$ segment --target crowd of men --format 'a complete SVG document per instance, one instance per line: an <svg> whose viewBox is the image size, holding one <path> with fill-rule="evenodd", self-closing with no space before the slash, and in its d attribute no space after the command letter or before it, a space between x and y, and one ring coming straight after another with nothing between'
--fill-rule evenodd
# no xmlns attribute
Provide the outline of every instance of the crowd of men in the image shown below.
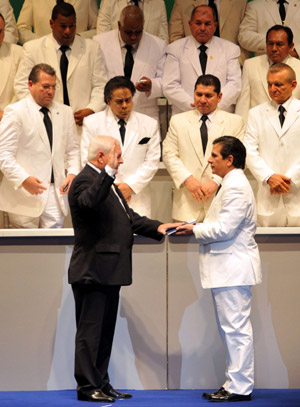
<svg viewBox="0 0 300 407"><path fill-rule="evenodd" d="M254 236L256 224L256 209L252 190L242 171L246 164L258 183L256 194L258 226L300 226L300 152L297 138L300 130L300 91L296 81L300 71L300 26L298 22L300 1L251 0L175 0L168 26L164 0L102 0L99 11L96 0L43 0L43 8L38 0L25 0L16 24L9 0L0 0L0 182L0 210L7 214L11 228L61 228L70 205L75 234L75 245L69 271L76 307L77 334L76 339L75 372L79 400L111 402L119 398L130 398L130 394L118 392L111 386L107 372L116 320L120 287L131 283L131 250L134 232L160 240L171 225L151 220L150 183L158 168L161 154L158 106L158 98L165 96L172 107L172 116L162 148L163 161L174 182L172 218L178 234L194 234L200 245L200 268L203 287L212 289L218 325L227 353L226 383L214 393L204 393L204 397L214 402L250 400L253 387L253 343L250 319L251 286L261 281L260 262ZM219 250L227 269L226 278L220 275L211 252ZM233 259L227 263L227 249L232 249ZM181 225L189 219L195 219L196 225ZM244 320L236 324L236 319L243 313ZM94 312L103 305L103 314ZM229 324L231 328L230 339L226 330Z"/></svg>

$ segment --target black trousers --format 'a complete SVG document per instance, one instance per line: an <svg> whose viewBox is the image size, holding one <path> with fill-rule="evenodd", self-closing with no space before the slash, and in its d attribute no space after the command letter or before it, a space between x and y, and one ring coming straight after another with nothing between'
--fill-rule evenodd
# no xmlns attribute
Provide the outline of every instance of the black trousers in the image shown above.
<svg viewBox="0 0 300 407"><path fill-rule="evenodd" d="M77 389L85 388L83 390L103 389L109 382L108 367L111 353L118 308L120 286L91 285L75 284L72 287L75 301L77 329L75 343L75 378L78 385Z"/></svg>

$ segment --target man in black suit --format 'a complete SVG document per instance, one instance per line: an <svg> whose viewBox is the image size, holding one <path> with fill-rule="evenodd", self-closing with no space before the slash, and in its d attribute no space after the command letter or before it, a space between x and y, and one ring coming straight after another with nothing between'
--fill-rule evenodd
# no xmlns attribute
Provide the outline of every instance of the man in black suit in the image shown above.
<svg viewBox="0 0 300 407"><path fill-rule="evenodd" d="M127 393L120 393L111 386L107 372L111 351L117 314L120 288L123 285L130 285L132 281L132 257L133 234L139 234L161 240L167 229L175 224L161 224L161 222L142 217L128 207L127 203L118 189L113 183L119 166L123 161L119 142L114 138L107 136L96 136L91 141L88 153L88 163L73 181L69 194L69 201L75 236L75 242L69 269L69 282L72 286L75 301L77 328L75 350L75 377L78 384L77 389L78 400L105 402L112 402L116 399L128 398L132 396Z"/></svg>

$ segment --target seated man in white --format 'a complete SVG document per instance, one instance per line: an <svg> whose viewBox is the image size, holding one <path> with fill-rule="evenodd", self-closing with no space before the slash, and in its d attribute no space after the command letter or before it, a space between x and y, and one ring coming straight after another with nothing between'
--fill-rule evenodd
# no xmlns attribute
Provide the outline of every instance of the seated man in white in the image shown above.
<svg viewBox="0 0 300 407"><path fill-rule="evenodd" d="M151 216L151 193L150 182L157 171L160 157L160 139L157 121L145 115L133 111L133 97L136 90L132 82L127 77L116 77L109 80L105 87L104 94L105 101L108 105L105 111L97 113L86 118L84 121L81 144L81 149L82 165L86 163L89 143L95 135L107 135L115 138L121 143L124 162L119 169L115 181L129 205L132 208L141 215Z"/></svg>
<svg viewBox="0 0 300 407"><path fill-rule="evenodd" d="M45 64L40 64L33 67L30 73L28 83L30 95L18 102L6 107L0 126L0 168L4 176L0 188L0 209L8 212L10 223L14 228L54 228L61 227L68 210L67 199L67 194L73 179L80 169L80 157L76 134L76 129L71 108L53 101L56 87L56 76L53 68Z"/></svg>
<svg viewBox="0 0 300 407"><path fill-rule="evenodd" d="M82 126L83 117L101 110L106 106L103 100L103 91L106 81L106 76L102 54L95 42L90 39L86 39L76 34L77 18L74 7L68 3L62 2L53 7L50 23L52 33L24 44L24 57L19 67L15 80L15 92L18 99L25 97L28 93L27 79L30 71L35 64L42 63L46 63L54 67L57 73L57 78L58 88L55 96L55 100L68 105L73 109L75 121L78 126Z"/></svg>
<svg viewBox="0 0 300 407"><path fill-rule="evenodd" d="M246 60L243 67L242 80L242 90L236 105L236 109L235 112L243 117L245 121L247 121L249 109L250 109L258 105L271 100L268 90L268 85L266 79L269 67L274 63L284 62L293 68L298 78L300 75L300 61L290 55L290 51L294 48L293 37L293 33L289 27L279 25L275 25L268 30L266 37L266 44L267 54L262 55ZM293 94L298 100L300 97L300 87L298 86L293 90Z"/></svg>
<svg viewBox="0 0 300 407"><path fill-rule="evenodd" d="M142 9L144 14L145 20L144 30L148 33L157 36L168 43L168 26L166 9L164 0L101 0L97 23L97 33L100 33L113 30L118 28L119 17L122 9L129 5L135 5Z"/></svg>
<svg viewBox="0 0 300 407"><path fill-rule="evenodd" d="M147 115L157 120L159 117L157 99L163 95L162 88L162 77L166 55L166 44L163 40L144 31L144 18L142 10L135 6L127 6L122 11L118 23L118 29L104 33L96 35L93 39L99 43L104 57L106 72L108 79L117 76L126 76L134 83L137 91L134 97L134 110Z"/></svg>
<svg viewBox="0 0 300 407"><path fill-rule="evenodd" d="M49 25L49 17L54 6L62 2L64 0L41 0L29 0L25 0L18 19L17 24L20 42L23 44L31 40L41 37L50 33L51 31ZM66 2L71 4L76 11L77 17L77 32L81 37L90 38L96 33L96 24L98 9L97 0L66 0Z"/></svg>
<svg viewBox="0 0 300 407"><path fill-rule="evenodd" d="M202 75L197 80L194 86L194 110L172 116L168 132L163 144L163 159L167 169L173 180L175 185L173 196L173 206L172 215L174 219L182 221L193 219L202 221L209 208L211 200L217 189L220 179L212 175L211 169L207 162L210 152L213 140L218 137L229 134L242 140L245 132L245 124L240 116L223 111L218 108L222 99L221 87L219 79L212 75Z"/></svg>
<svg viewBox="0 0 300 407"><path fill-rule="evenodd" d="M10 43L17 43L18 41L18 33L16 25L16 22L13 10L9 0L0 0L0 12L2 15L5 21L6 26L5 33L5 42Z"/></svg>
<svg viewBox="0 0 300 407"><path fill-rule="evenodd" d="M164 94L172 104L172 110L173 114L182 112L193 109L193 94L195 82L200 75L205 74L211 74L217 76L221 83L223 96L220 105L220 109L230 112L234 112L234 106L241 90L241 71L239 62L240 50L238 46L229 41L214 36L217 26L216 15L213 9L207 6L198 6L193 10L189 24L192 35L174 42L167 47L167 57L163 77L163 90Z"/></svg>
<svg viewBox="0 0 300 407"><path fill-rule="evenodd" d="M287 64L279 63L271 66L268 71L267 80L269 93L272 100L257 106L250 110L248 120L248 127L245 139L245 145L247 149L247 165L258 182L257 201L258 225L264 227L274 226L278 227L287 226L300 226L300 146L299 142L300 126L300 101L291 95L297 86L296 75L293 69Z"/></svg>

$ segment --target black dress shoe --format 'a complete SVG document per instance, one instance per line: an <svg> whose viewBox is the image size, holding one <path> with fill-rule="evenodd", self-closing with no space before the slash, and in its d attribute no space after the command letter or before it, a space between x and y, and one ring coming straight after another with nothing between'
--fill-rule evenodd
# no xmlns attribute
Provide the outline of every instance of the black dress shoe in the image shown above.
<svg viewBox="0 0 300 407"><path fill-rule="evenodd" d="M216 402L229 402L246 401L250 401L251 399L251 394L247 395L243 395L232 393L229 392L223 389L223 391L221 391L218 393L214 395L210 396L209 401Z"/></svg>
<svg viewBox="0 0 300 407"><path fill-rule="evenodd" d="M127 399L132 397L132 395L128 393L123 393L118 391L111 387L111 388L107 390L103 390L103 393L106 395L115 399Z"/></svg>
<svg viewBox="0 0 300 407"><path fill-rule="evenodd" d="M92 390L88 391L78 390L77 392L77 396L78 400L83 401L97 402L101 402L110 403L115 401L115 398L109 396L105 394L99 389L95 390Z"/></svg>
<svg viewBox="0 0 300 407"><path fill-rule="evenodd" d="M207 392L204 392L202 395L203 398L208 399L213 395L216 395L221 392L225 390L222 386L221 388L216 391L211 393Z"/></svg>

